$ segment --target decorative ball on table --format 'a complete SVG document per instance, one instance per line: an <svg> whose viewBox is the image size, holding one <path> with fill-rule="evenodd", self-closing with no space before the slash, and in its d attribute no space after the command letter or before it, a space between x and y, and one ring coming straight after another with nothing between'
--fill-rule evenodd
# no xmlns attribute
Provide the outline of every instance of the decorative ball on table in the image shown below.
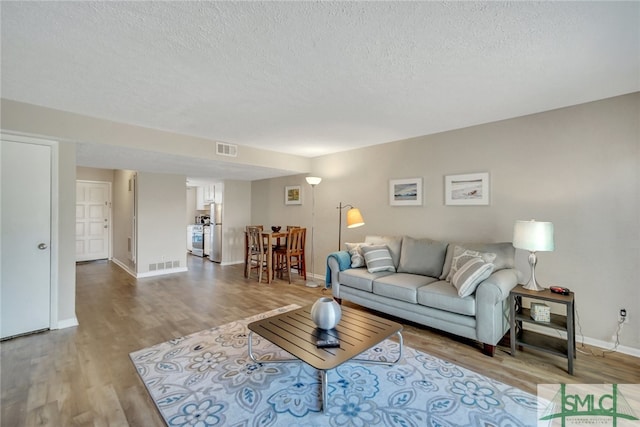
<svg viewBox="0 0 640 427"><path fill-rule="evenodd" d="M333 329L339 322L341 318L341 307L333 298L327 297L320 297L313 305L311 309L311 318L318 327L318 328L326 330Z"/></svg>
<svg viewBox="0 0 640 427"><path fill-rule="evenodd" d="M272 226L271 228L273 232L279 232L281 230L281 226Z"/></svg>

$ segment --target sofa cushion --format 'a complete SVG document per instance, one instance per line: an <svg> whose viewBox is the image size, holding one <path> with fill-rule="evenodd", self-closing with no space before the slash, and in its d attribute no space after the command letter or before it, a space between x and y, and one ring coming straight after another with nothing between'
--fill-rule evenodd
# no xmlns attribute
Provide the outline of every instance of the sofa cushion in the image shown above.
<svg viewBox="0 0 640 427"><path fill-rule="evenodd" d="M460 297L464 297L473 294L479 283L488 278L494 270L494 264L483 261L482 258L472 258L466 262L463 266L459 268L453 276L451 281L452 285L456 288Z"/></svg>
<svg viewBox="0 0 640 427"><path fill-rule="evenodd" d="M417 289L417 302L422 305L464 315L472 316L476 316L476 307L475 294L462 298L458 295L457 291L449 282L443 281L437 281Z"/></svg>
<svg viewBox="0 0 640 427"><path fill-rule="evenodd" d="M511 242L502 242L498 243L450 243L447 249L447 252L443 266L443 271L439 279L445 280L449 273L453 256L453 251L456 245L482 252L495 253L496 257L493 263L496 271L508 268L515 268L515 249Z"/></svg>
<svg viewBox="0 0 640 427"><path fill-rule="evenodd" d="M402 240L400 259L397 271L400 272L424 275L437 278L441 275L447 247L447 243L440 242L427 239L415 239L405 235Z"/></svg>
<svg viewBox="0 0 640 427"><path fill-rule="evenodd" d="M361 249L361 246L369 244L363 242L361 243L350 243L346 242L345 245L350 255L351 259L351 268L356 268L365 266L364 254Z"/></svg>
<svg viewBox="0 0 640 427"><path fill-rule="evenodd" d="M371 273L386 271L395 272L396 270L391 255L387 246L385 245L372 245L368 246L363 246L362 250L364 254L367 270Z"/></svg>
<svg viewBox="0 0 640 427"><path fill-rule="evenodd" d="M340 283L346 286L369 292L373 292L372 283L375 279L394 273L387 271L375 273L369 273L366 268L356 268L354 269L349 269L339 272L338 279Z"/></svg>
<svg viewBox="0 0 640 427"><path fill-rule="evenodd" d="M377 295L383 296L412 303L417 303L417 289L430 283L437 281L437 279L426 276L403 273L396 273L373 280L373 293Z"/></svg>
<svg viewBox="0 0 640 427"><path fill-rule="evenodd" d="M445 280L451 282L453 276L456 272L461 267L472 258L481 258L485 262L492 262L496 259L496 254L492 253L479 252L479 251L464 248L455 244L449 272Z"/></svg>
<svg viewBox="0 0 640 427"><path fill-rule="evenodd" d="M400 256L401 252L402 238L401 236L366 236L365 242L374 245L386 245L388 248L392 258L394 266L397 268L399 264Z"/></svg>

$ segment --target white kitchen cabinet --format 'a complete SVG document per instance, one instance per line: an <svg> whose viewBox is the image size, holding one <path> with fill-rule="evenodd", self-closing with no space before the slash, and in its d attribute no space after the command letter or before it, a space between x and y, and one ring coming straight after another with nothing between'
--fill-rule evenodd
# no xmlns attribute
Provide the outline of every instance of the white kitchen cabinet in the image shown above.
<svg viewBox="0 0 640 427"><path fill-rule="evenodd" d="M203 192L203 187L196 187L196 210L204 210L205 208Z"/></svg>
<svg viewBox="0 0 640 427"><path fill-rule="evenodd" d="M216 202L216 184L207 184L209 185L200 186L196 188L196 210L208 210L210 204Z"/></svg>
<svg viewBox="0 0 640 427"><path fill-rule="evenodd" d="M216 187L215 184L210 184L203 187L203 196L205 203L211 203L215 202L216 191Z"/></svg>

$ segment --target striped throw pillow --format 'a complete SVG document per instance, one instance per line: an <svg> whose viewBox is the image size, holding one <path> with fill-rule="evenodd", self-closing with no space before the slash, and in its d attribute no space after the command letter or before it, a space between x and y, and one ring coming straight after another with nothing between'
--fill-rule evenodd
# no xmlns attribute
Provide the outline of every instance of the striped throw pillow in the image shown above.
<svg viewBox="0 0 640 427"><path fill-rule="evenodd" d="M479 258L472 258L457 270L453 276L451 283L458 291L458 295L461 297L465 297L474 293L477 287L481 282L489 277L496 266L492 263L488 263Z"/></svg>
<svg viewBox="0 0 640 427"><path fill-rule="evenodd" d="M455 245L453 252L453 256L451 262L450 270L445 280L451 282L453 281L453 277L456 272L459 268L467 263L470 259L477 258L481 258L485 262L492 263L496 258L496 253L486 253L468 249Z"/></svg>
<svg viewBox="0 0 640 427"><path fill-rule="evenodd" d="M370 273L385 271L395 272L396 270L389 250L386 245L372 245L370 246L362 246L361 249L363 252L367 268Z"/></svg>

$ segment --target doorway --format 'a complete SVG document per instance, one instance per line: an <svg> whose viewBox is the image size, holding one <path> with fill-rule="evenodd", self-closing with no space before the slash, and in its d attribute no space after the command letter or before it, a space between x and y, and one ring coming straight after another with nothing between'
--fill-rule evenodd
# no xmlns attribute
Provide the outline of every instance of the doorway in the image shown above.
<svg viewBox="0 0 640 427"><path fill-rule="evenodd" d="M76 180L76 261L88 261L111 258L111 186L111 182Z"/></svg>

